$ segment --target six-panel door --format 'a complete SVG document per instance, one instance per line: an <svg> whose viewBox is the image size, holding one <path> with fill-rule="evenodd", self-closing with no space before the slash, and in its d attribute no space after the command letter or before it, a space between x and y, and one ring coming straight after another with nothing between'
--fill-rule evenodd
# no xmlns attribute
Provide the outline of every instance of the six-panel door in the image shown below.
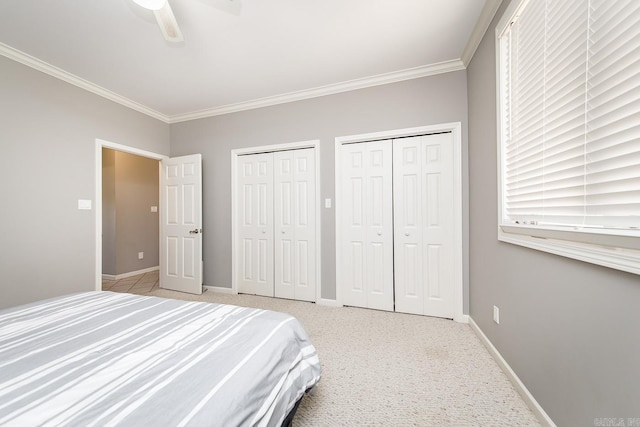
<svg viewBox="0 0 640 427"><path fill-rule="evenodd" d="M161 162L161 190L162 194L161 229L161 240L160 287L169 289L198 294L202 294L202 195L201 154L192 155L166 159Z"/></svg>

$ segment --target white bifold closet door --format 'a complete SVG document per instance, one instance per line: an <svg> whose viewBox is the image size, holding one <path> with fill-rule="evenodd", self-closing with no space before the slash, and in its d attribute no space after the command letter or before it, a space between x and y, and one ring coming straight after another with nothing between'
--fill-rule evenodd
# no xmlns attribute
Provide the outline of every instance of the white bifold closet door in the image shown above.
<svg viewBox="0 0 640 427"><path fill-rule="evenodd" d="M392 140L349 144L342 147L342 201L343 210L341 248L342 257L341 264L344 304L354 306L393 311L393 230L392 207Z"/></svg>
<svg viewBox="0 0 640 427"><path fill-rule="evenodd" d="M316 301L316 219L315 150L311 148L238 156L238 223L238 292L308 301Z"/></svg>
<svg viewBox="0 0 640 427"><path fill-rule="evenodd" d="M395 296L396 311L442 317L453 318L454 249L453 196L454 191L453 172L453 138L451 133L442 133L394 140L393 155L394 161L394 220Z"/></svg>
<svg viewBox="0 0 640 427"><path fill-rule="evenodd" d="M454 259L453 148L453 137L451 133L438 134L350 144L341 146L341 211L339 244L341 248L340 270L343 304L353 306L453 318Z"/></svg>

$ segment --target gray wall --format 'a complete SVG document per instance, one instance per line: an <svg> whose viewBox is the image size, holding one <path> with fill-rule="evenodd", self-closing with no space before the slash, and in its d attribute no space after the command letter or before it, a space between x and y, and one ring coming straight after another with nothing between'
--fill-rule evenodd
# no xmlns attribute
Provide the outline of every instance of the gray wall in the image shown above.
<svg viewBox="0 0 640 427"><path fill-rule="evenodd" d="M334 198L334 150L335 137L458 121L462 122L464 218L468 218L466 180L467 128L466 71L460 71L295 102L171 125L171 156L199 153L203 154L204 242L204 283L212 286L231 287L231 179L230 153L232 149L309 140L320 140L321 198ZM335 222L334 209L321 209L322 248L322 298L335 299ZM467 227L466 220L463 232L466 243ZM465 310L468 294L465 290ZM465 272L465 289L467 277Z"/></svg>
<svg viewBox="0 0 640 427"><path fill-rule="evenodd" d="M151 206L159 206L159 161L122 152L116 152L116 263L117 275L147 268L159 266L159 212L151 212ZM142 260L138 260L138 252L145 252Z"/></svg>
<svg viewBox="0 0 640 427"><path fill-rule="evenodd" d="M0 240L0 308L10 306L77 291L94 290L96 274L95 244L95 139L98 138L162 154L169 154L169 125L0 56ZM78 199L92 199L94 209L85 212L77 209Z"/></svg>
<svg viewBox="0 0 640 427"><path fill-rule="evenodd" d="M494 29L509 1L505 1L468 68L470 220L470 315L493 343L558 426L581 426L594 425L594 418L611 417L640 417L640 343L638 327L640 323L640 277L633 275L497 241L497 164ZM500 309L500 326L492 322L492 307L495 303Z"/></svg>
<svg viewBox="0 0 640 427"><path fill-rule="evenodd" d="M159 214L151 211L151 206L159 206L159 161L110 149L103 149L103 274L118 275L159 266ZM143 260L138 259L138 252L144 252Z"/></svg>

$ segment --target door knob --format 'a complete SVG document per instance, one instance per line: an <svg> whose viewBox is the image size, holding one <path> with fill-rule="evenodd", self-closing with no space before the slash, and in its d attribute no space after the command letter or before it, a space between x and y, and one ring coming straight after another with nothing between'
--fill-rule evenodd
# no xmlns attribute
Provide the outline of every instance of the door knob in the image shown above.
<svg viewBox="0 0 640 427"><path fill-rule="evenodd" d="M190 230L189 233L192 234L198 234L202 232L202 230L200 229L193 229L195 230Z"/></svg>
<svg viewBox="0 0 640 427"><path fill-rule="evenodd" d="M405 232L404 235L406 236L410 236L410 233L409 232Z"/></svg>
<svg viewBox="0 0 640 427"><path fill-rule="evenodd" d="M285 231L283 230L282 229L281 234L285 234Z"/></svg>
<svg viewBox="0 0 640 427"><path fill-rule="evenodd" d="M262 233L265 234L266 232L266 230L262 230Z"/></svg>
<svg viewBox="0 0 640 427"><path fill-rule="evenodd" d="M381 236L382 234L381 230L380 232L379 230L377 233L378 236Z"/></svg>

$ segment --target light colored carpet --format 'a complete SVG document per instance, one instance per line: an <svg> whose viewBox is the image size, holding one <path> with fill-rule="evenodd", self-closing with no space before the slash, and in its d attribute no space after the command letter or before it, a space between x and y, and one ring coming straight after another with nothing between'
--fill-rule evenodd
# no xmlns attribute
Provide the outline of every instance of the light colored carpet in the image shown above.
<svg viewBox="0 0 640 427"><path fill-rule="evenodd" d="M442 319L346 307L333 308L302 302L245 295L228 295L208 291L198 296L154 288L144 294L178 299L224 303L287 312L299 319L310 336L318 352L323 370L322 378L314 394L304 397L294 420L294 426L534 426L540 424L468 325Z"/></svg>

